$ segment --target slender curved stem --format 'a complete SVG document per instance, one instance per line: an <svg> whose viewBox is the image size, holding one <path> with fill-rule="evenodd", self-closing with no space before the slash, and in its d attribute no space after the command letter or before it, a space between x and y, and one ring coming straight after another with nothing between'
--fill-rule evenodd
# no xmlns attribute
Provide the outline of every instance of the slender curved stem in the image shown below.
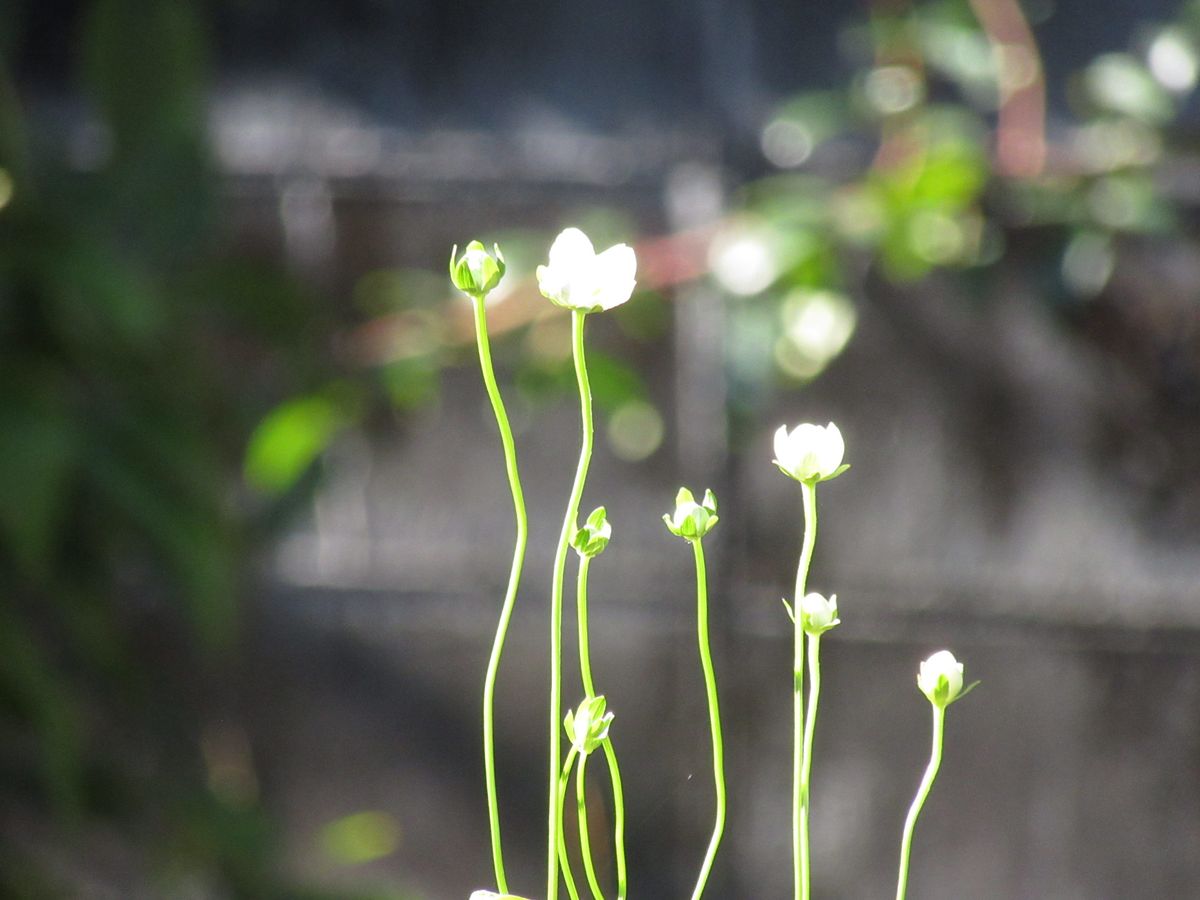
<svg viewBox="0 0 1200 900"><path fill-rule="evenodd" d="M586 556L580 556L577 584L578 651L584 695L588 697L597 696L595 689L591 670L588 628L587 595L587 584L591 558Z"/></svg>
<svg viewBox="0 0 1200 900"><path fill-rule="evenodd" d="M550 680L549 793L548 818L547 900L556 900L558 894L559 794L559 771L561 718L563 580L570 537L575 527L592 451L594 435L590 391L584 349L584 334L585 312L572 310L573 357L581 404L582 444L574 482L565 515L554 560L551 595Z"/></svg>
<svg viewBox="0 0 1200 900"><path fill-rule="evenodd" d="M598 883L591 852L590 839L586 806L585 783L586 766L589 755L585 753L580 756L576 772L576 794L579 837L582 857L587 880L592 893L594 900L603 900L603 895Z"/></svg>
<svg viewBox="0 0 1200 900"><path fill-rule="evenodd" d="M692 540L695 559L697 590L697 619L699 651L705 680L710 721L716 803L714 828L696 885L691 900L699 900L705 888L723 833L726 815L726 790L724 776L724 752L718 700L717 684L711 656L708 621L707 583L704 554L701 540Z"/></svg>
<svg viewBox="0 0 1200 900"><path fill-rule="evenodd" d="M810 900L810 870L808 828L808 801L804 773L803 757L804 735L804 701L803 692L805 637L800 609L812 560L817 530L816 484L801 483L805 521L801 553L797 570L792 610L794 619L793 701L793 829L794 895L797 900Z"/></svg>
<svg viewBox="0 0 1200 900"><path fill-rule="evenodd" d="M556 820L557 848L557 859L567 886L568 895L573 900L580 900L569 862L563 828L563 816L566 791L570 772L577 755L577 750L573 745L568 752L563 768L558 778L558 803Z"/></svg>
<svg viewBox="0 0 1200 900"><path fill-rule="evenodd" d="M605 738L603 745L612 787L614 806L614 842L617 872L617 900L626 900L627 882L624 829L625 825L625 813L622 783L617 758L610 738Z"/></svg>
<svg viewBox="0 0 1200 900"><path fill-rule="evenodd" d="M807 646L809 684L808 701L804 730L801 778L802 806L802 823L806 869L808 868L808 816L811 798L811 764L820 690L820 664L819 659L820 635L807 635ZM807 887L808 879L806 871L805 883Z"/></svg>
<svg viewBox="0 0 1200 900"><path fill-rule="evenodd" d="M493 862L498 891L508 893L502 850L495 767L494 710L495 683L521 576L528 535L528 525L513 436L506 410L497 385L492 362L486 319L485 297L473 297L475 327L481 372L499 429L516 522L516 536L508 583L485 677L483 700L483 729L485 773Z"/></svg>
<svg viewBox="0 0 1200 900"><path fill-rule="evenodd" d="M896 900L904 900L906 895L909 863L913 834L917 818L927 798L940 766L943 744L945 708L931 703L933 712L931 757L913 802L910 807L905 823L900 856Z"/></svg>
<svg viewBox="0 0 1200 900"><path fill-rule="evenodd" d="M624 837L624 803L618 763L615 749L610 738L605 738L603 744L614 801L614 846L616 858L618 891L618 900L625 900L627 882ZM590 644L588 632L587 589L591 558L581 555L577 583L577 610L579 655L581 678L586 696L596 696L590 661Z"/></svg>

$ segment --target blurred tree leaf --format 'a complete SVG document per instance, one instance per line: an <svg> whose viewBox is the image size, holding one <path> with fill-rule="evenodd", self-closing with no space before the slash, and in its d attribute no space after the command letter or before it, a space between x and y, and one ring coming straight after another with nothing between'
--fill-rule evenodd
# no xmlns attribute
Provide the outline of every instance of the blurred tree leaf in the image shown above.
<svg viewBox="0 0 1200 900"><path fill-rule="evenodd" d="M606 354L593 351L587 357L591 388L594 402L598 408L610 414L630 401L644 399L647 394L647 389L644 380L637 370L625 362Z"/></svg>
<svg viewBox="0 0 1200 900"><path fill-rule="evenodd" d="M246 452L244 470L247 482L259 490L269 494L278 494L292 486L326 448L339 431L352 420L353 391L348 397L346 386L341 389L290 399L272 410L255 429Z"/></svg>
<svg viewBox="0 0 1200 900"><path fill-rule="evenodd" d="M79 433L64 395L52 374L36 366L15 366L11 361L0 374L0 529L16 560L31 574L40 579L48 576L56 538L67 510L67 497L76 473L76 464L81 450Z"/></svg>

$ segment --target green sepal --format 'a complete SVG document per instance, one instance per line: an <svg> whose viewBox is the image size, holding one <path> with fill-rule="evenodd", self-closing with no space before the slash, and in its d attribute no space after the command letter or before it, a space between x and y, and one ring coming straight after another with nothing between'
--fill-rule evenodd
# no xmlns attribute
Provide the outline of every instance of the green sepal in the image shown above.
<svg viewBox="0 0 1200 900"><path fill-rule="evenodd" d="M781 601L785 609L785 612L791 622L795 625L795 615L792 607L785 598L781 598Z"/></svg>
<svg viewBox="0 0 1200 900"><path fill-rule="evenodd" d="M706 490L702 504L697 504L691 491L684 487L679 489L676 496L676 507L673 514L664 515L664 522L671 533L690 541L701 540L717 523L720 519L716 514L717 502L712 490Z"/></svg>
<svg viewBox="0 0 1200 900"><path fill-rule="evenodd" d="M611 538L612 530L611 525L606 518L606 511L604 507L597 507L588 517L584 525L576 530L571 539L571 545L581 557L593 558L605 550Z"/></svg>
<svg viewBox="0 0 1200 900"><path fill-rule="evenodd" d="M458 257L456 244L452 252L449 269L451 281L462 292L474 297L483 297L496 287L506 271L506 263L498 245L493 245L493 253L489 254L481 242L475 239L467 245L461 257Z"/></svg>

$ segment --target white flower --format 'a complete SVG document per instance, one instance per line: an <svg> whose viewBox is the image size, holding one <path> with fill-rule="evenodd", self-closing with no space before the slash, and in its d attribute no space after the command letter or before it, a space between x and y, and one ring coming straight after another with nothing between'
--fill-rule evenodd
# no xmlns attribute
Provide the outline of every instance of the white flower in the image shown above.
<svg viewBox="0 0 1200 900"><path fill-rule="evenodd" d="M801 623L805 632L811 635L819 635L839 624L837 600L836 595L831 595L827 600L823 595L814 592L806 595L800 602Z"/></svg>
<svg viewBox="0 0 1200 900"><path fill-rule="evenodd" d="M541 293L557 305L584 312L595 312L610 309L626 302L630 297L635 286L636 258L633 249L624 244L615 245L597 255L591 242L583 232L575 228L568 228L557 237L549 251L549 265L537 267L536 273Z"/></svg>
<svg viewBox="0 0 1200 900"><path fill-rule="evenodd" d="M487 890L477 890L471 894L469 900L526 900L513 894L500 894Z"/></svg>
<svg viewBox="0 0 1200 900"><path fill-rule="evenodd" d="M812 484L831 479L845 471L850 466L841 464L845 450L844 440L836 425L830 423L824 427L811 424L801 424L789 433L786 425L779 428L774 437L775 464L786 474L799 481Z"/></svg>
<svg viewBox="0 0 1200 900"><path fill-rule="evenodd" d="M957 661L953 653L947 650L942 650L935 653L920 664L917 682L919 688L935 706L944 708L964 694L963 685L963 664Z"/></svg>

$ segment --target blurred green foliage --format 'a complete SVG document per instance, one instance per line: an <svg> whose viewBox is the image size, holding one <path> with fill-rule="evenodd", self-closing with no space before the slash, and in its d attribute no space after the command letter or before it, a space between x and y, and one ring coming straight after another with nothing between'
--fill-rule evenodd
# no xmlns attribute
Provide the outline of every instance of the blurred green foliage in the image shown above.
<svg viewBox="0 0 1200 900"><path fill-rule="evenodd" d="M1011 247L1033 234L1035 251L1020 263L1045 269L1035 280L1051 308L1076 309L1106 291L1124 240L1178 235L1187 224L1181 208L1189 199L1164 192L1159 175L1186 135L1180 119L1200 73L1200 3L1184 2L1174 22L1147 23L1132 36L1130 51L1097 56L1066 85L1071 119L1054 110L1056 97L1046 82L1032 24L1018 4L985 0L932 0L923 2L872 5L867 20L847 24L842 44L849 66L844 88L804 93L780 105L761 132L761 150L776 172L743 187L738 210L715 238L712 256L714 277L738 302L731 304L729 355L734 381L755 392L775 374L800 383L818 375L846 343L847 324L833 307L849 311L852 332L855 302L869 276L903 289L933 276L944 286L962 276L978 287L978 275L1012 265ZM763 340L773 343L775 366L763 366ZM978 298L981 292L966 285L959 291Z"/></svg>
<svg viewBox="0 0 1200 900"><path fill-rule="evenodd" d="M218 228L217 180L205 146L208 38L198 6L173 0L100 0L84 5L77 22L77 80L91 119L83 161L66 159L41 131L30 126L0 56L0 797L7 845L0 863L0 897L76 896L71 869L49 864L47 853L68 851L87 870L87 845L98 827L128 840L130 877L171 897L189 883L245 899L304 895L277 875L273 825L253 797L235 799L210 789L199 737L239 642L238 610L248 561L273 526L276 505L241 488L244 450L251 444L250 476L269 489L295 477L339 419L320 403L332 369L309 297L274 264L237 257ZM20 39L21 3L5 14L4 53ZM285 406L254 431L274 402L294 394L312 398Z"/></svg>

